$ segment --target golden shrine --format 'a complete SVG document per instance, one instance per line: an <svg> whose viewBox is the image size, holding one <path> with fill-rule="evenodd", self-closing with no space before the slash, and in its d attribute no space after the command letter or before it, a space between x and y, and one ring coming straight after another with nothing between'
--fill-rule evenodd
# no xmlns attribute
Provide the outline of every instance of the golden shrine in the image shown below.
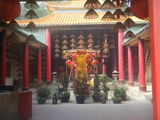
<svg viewBox="0 0 160 120"><path fill-rule="evenodd" d="M95 72L96 70L95 74L96 72L97 74L97 64L99 63L97 59L98 55L100 51L98 50L82 49L72 49L70 50L66 50L64 51L66 55L66 65L71 66L70 68L72 72L72 75L75 76L78 71L80 71L85 74L86 74L89 80L90 77L90 70L92 69L96 69Z"/></svg>

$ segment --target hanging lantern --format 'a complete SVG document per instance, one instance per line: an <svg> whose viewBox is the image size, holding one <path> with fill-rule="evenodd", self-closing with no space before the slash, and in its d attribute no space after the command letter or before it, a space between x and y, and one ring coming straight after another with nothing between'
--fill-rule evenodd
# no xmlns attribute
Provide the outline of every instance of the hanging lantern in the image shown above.
<svg viewBox="0 0 160 120"><path fill-rule="evenodd" d="M109 21L116 20L116 19L113 14L109 11L107 11L104 15L101 20L107 21L108 20Z"/></svg>
<svg viewBox="0 0 160 120"><path fill-rule="evenodd" d="M39 5L37 4L35 0L27 0L27 1L24 5L25 8L30 9L35 9L39 8Z"/></svg>
<svg viewBox="0 0 160 120"><path fill-rule="evenodd" d="M70 62L69 66L70 65L75 65L75 63L74 62Z"/></svg>
<svg viewBox="0 0 160 120"><path fill-rule="evenodd" d="M11 20L8 25L10 27L13 29L15 28L20 29L21 28L18 23L14 20Z"/></svg>
<svg viewBox="0 0 160 120"><path fill-rule="evenodd" d="M72 57L73 60L77 59L76 58L76 54L73 54Z"/></svg>
<svg viewBox="0 0 160 120"><path fill-rule="evenodd" d="M97 0L87 0L85 4L84 3L84 8L89 8L87 9L96 8L100 8L101 7L101 3Z"/></svg>
<svg viewBox="0 0 160 120"><path fill-rule="evenodd" d="M131 3L131 4L130 8L132 12L136 17L140 19L144 19L148 20L149 15L148 8L148 0L132 0Z"/></svg>
<svg viewBox="0 0 160 120"><path fill-rule="evenodd" d="M95 66L99 64L100 63L96 60L94 60L90 63Z"/></svg>
<svg viewBox="0 0 160 120"><path fill-rule="evenodd" d="M109 0L104 0L106 1L102 4L101 8L115 8L117 7L113 4L114 3Z"/></svg>
<svg viewBox="0 0 160 120"><path fill-rule="evenodd" d="M38 18L38 16L35 11L31 10L29 10L25 15L25 17L30 19L34 19Z"/></svg>
<svg viewBox="0 0 160 120"><path fill-rule="evenodd" d="M95 13L97 12L92 9L89 9L87 13L85 14L84 18L87 19L95 19L99 17L97 13Z"/></svg>
<svg viewBox="0 0 160 120"><path fill-rule="evenodd" d="M38 32L38 29L34 23L35 22L30 22L25 28L26 31L33 32Z"/></svg>
<svg viewBox="0 0 160 120"><path fill-rule="evenodd" d="M71 60L68 60L65 62L68 66L70 64Z"/></svg>
<svg viewBox="0 0 160 120"><path fill-rule="evenodd" d="M20 0L1 0L0 3L0 19L1 23L3 21L9 21L13 20L19 16L21 11L21 7L19 1Z"/></svg>

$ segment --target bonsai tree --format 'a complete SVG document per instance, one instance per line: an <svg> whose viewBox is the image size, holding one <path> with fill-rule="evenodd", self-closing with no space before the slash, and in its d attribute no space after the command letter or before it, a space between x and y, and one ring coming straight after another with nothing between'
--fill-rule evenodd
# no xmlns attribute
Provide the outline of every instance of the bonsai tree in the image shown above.
<svg viewBox="0 0 160 120"><path fill-rule="evenodd" d="M58 89L57 89L53 91L52 96L52 102L53 104L57 104L58 99L59 97L59 93Z"/></svg>
<svg viewBox="0 0 160 120"><path fill-rule="evenodd" d="M113 102L116 101L121 102L121 100L126 100L126 95L127 87L126 87L122 85L116 84L114 82L113 87L114 85L113 93L113 97L112 98Z"/></svg>
<svg viewBox="0 0 160 120"><path fill-rule="evenodd" d="M37 80L39 79L35 78L33 79L35 86L35 88L41 87L44 83L44 80L43 79L39 81Z"/></svg>
<svg viewBox="0 0 160 120"><path fill-rule="evenodd" d="M101 96L99 87L100 83L98 78L98 74L96 74L94 81L94 85L93 90L92 99L96 102L100 102L100 96Z"/></svg>
<svg viewBox="0 0 160 120"><path fill-rule="evenodd" d="M100 99L102 104L105 104L107 99L107 93L103 92L101 92L100 95Z"/></svg>
<svg viewBox="0 0 160 120"><path fill-rule="evenodd" d="M61 102L68 102L68 101L70 98L70 92L66 91L63 92L59 95L61 100Z"/></svg>
<svg viewBox="0 0 160 120"><path fill-rule="evenodd" d="M110 79L107 75L103 74L103 75L99 77L99 80L103 88L103 92L107 94L107 100L108 98L108 92L110 89L107 85L107 83L113 81L111 77Z"/></svg>
<svg viewBox="0 0 160 120"><path fill-rule="evenodd" d="M87 91L89 87L89 84L87 82L88 79L87 78L86 74L85 74L80 71L78 71L76 75L76 78L74 78L73 87L73 91L76 97L76 100L79 99L83 100L82 101L82 103L84 103L85 97L88 93L88 91Z"/></svg>
<svg viewBox="0 0 160 120"><path fill-rule="evenodd" d="M51 98L51 93L52 89L50 87L46 86L42 86L38 87L36 91L37 95L36 94L38 103L42 104L46 102L46 100Z"/></svg>
<svg viewBox="0 0 160 120"><path fill-rule="evenodd" d="M58 91L58 95L59 95L63 92L65 91L66 93L68 90L68 86L69 82L66 78L66 77L65 73L60 73L60 75L58 77L57 79L56 77L57 89L56 91Z"/></svg>

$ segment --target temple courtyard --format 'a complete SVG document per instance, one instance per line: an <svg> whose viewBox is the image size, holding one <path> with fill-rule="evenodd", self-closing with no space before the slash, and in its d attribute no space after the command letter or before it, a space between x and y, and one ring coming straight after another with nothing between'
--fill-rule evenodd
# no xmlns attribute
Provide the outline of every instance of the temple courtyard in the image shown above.
<svg viewBox="0 0 160 120"><path fill-rule="evenodd" d="M70 90L71 94L71 96L69 102L65 103L63 103L59 100L58 99L58 104L52 104L52 100L47 100L45 104L38 104L34 93L35 89L29 89L33 91L32 104L32 120L153 120L152 98L152 89L151 85L147 85L147 92L143 93L138 92L139 87L135 85L134 87L128 87L127 96L128 94L128 99L120 104L114 104L111 99L110 95L109 98L106 103L106 104L97 103L92 101L91 95L88 96L90 97L86 97L85 102L84 104L77 104L72 90Z"/></svg>

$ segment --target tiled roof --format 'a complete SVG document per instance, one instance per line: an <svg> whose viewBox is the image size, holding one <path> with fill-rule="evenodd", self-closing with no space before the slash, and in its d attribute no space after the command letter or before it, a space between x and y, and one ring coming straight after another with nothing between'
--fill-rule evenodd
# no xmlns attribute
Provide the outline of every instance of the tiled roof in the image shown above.
<svg viewBox="0 0 160 120"><path fill-rule="evenodd" d="M125 41L121 44L125 45L132 40L138 36L139 36L143 33L149 30L150 27L148 23L147 25L146 25L139 30L135 33L135 37L133 37L123 40Z"/></svg>
<svg viewBox="0 0 160 120"><path fill-rule="evenodd" d="M37 25L36 26L42 27L51 26L61 26L78 25L104 25L109 24L111 25L116 23L118 21L102 21L101 19L105 13L105 12L101 13L98 13L99 17L100 18L94 19L84 19L84 17L85 13L69 13L61 14L63 13L49 15L42 18L36 19L31 21L33 22ZM139 19L133 16L134 17L130 17L137 23L135 24L144 24L148 23L148 21ZM25 26L32 20L19 21L17 20L17 21L21 26ZM124 22L123 20L122 22Z"/></svg>

